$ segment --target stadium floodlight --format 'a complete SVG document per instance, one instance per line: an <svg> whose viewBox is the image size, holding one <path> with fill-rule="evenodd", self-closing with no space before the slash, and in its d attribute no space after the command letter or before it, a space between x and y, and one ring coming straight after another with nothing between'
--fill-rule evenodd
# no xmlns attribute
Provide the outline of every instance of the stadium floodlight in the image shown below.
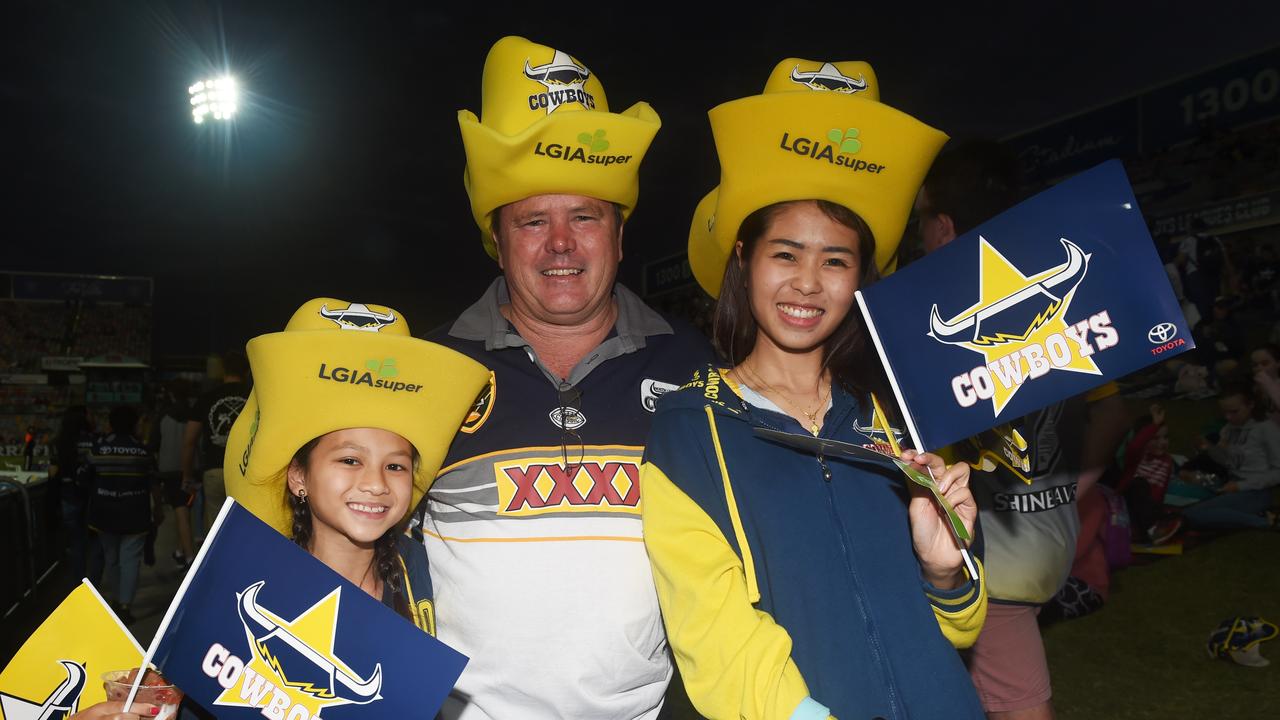
<svg viewBox="0 0 1280 720"><path fill-rule="evenodd" d="M188 87L194 122L201 125L209 116L216 120L230 120L237 111L238 93L235 79L228 76L200 81Z"/></svg>

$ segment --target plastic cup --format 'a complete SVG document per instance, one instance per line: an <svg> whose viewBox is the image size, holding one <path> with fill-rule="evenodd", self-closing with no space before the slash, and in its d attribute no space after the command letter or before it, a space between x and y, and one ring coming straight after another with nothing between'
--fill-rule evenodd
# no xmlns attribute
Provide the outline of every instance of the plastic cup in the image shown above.
<svg viewBox="0 0 1280 720"><path fill-rule="evenodd" d="M140 686L133 703L145 703L157 706L160 710L154 720L171 720L177 716L178 709L185 694L173 684L145 685ZM129 677L137 669L106 672L102 674L104 690L109 701L125 701L128 697L132 682Z"/></svg>

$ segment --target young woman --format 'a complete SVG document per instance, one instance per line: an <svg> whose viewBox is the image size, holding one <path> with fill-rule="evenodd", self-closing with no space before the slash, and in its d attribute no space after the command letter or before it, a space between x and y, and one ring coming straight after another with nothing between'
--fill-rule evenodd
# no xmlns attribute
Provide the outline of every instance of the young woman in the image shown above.
<svg viewBox="0 0 1280 720"><path fill-rule="evenodd" d="M762 440L753 431L764 428L882 448L891 444L884 426L875 420L871 395L890 398L854 303L854 291L873 282L891 257L919 182L945 136L876 101L874 73L865 63L825 64L790 59L777 66L763 95L720 106L710 113L722 166L722 184L698 209L690 236L690 261L701 285L718 298L714 336L730 367L709 367L684 388L663 397L652 427L641 477L645 536L668 636L691 701L710 718L983 718L982 708L954 646L972 644L986 611L981 579L968 577L943 513L928 492L908 481L890 461L834 459ZM941 492L971 530L977 514L964 465L948 468L933 454L905 450L900 458L934 475ZM858 175L873 164L889 176ZM854 85L868 96L834 92Z"/></svg>

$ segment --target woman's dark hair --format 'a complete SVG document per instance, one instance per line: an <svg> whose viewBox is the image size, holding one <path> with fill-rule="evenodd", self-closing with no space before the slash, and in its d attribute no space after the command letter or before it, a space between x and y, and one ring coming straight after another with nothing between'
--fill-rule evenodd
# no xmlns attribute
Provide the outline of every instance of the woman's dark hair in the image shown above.
<svg viewBox="0 0 1280 720"><path fill-rule="evenodd" d="M756 210L744 219L738 230L737 239L742 245L741 262L732 253L727 263L714 316L713 336L717 349L732 366L741 363L754 349L758 326L751 309L747 282L755 249L778 215L790 205L811 202L831 220L854 231L858 238L858 289L864 289L881 278L875 259L875 239L870 228L860 216L844 206L824 200L801 200L776 203ZM871 345L857 308L852 306L841 323L823 345L824 367L830 369L834 378L859 399L869 392L885 397L888 384L876 352Z"/></svg>
<svg viewBox="0 0 1280 720"><path fill-rule="evenodd" d="M383 584L384 591L391 590L394 610L411 622L413 618L405 590L403 574L401 570L397 545L397 530L394 526L375 541L373 567ZM289 490L288 483L284 482L285 496L291 510L292 522L292 540L310 553L313 530L312 518L309 504L302 501ZM305 472L309 469L310 455L321 439L317 437L302 446L293 456L290 465L296 465Z"/></svg>

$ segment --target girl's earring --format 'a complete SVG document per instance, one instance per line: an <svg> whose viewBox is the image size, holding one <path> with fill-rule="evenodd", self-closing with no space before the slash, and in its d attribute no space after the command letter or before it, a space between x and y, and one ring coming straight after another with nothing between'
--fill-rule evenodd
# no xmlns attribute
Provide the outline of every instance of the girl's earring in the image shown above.
<svg viewBox="0 0 1280 720"><path fill-rule="evenodd" d="M307 494L305 488L301 488L298 493L298 497L301 504L307 504Z"/></svg>

